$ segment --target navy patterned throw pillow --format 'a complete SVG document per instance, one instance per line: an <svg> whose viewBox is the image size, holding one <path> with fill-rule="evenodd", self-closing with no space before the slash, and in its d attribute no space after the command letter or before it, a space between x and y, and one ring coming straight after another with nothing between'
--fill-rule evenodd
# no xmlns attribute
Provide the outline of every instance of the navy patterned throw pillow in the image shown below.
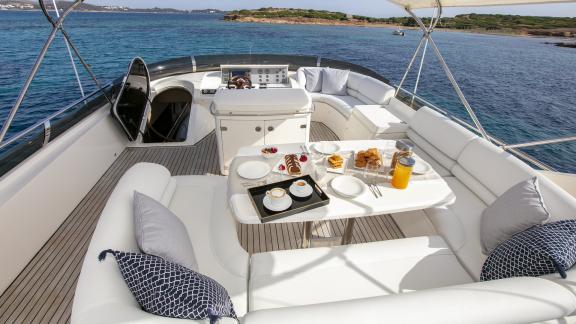
<svg viewBox="0 0 576 324"><path fill-rule="evenodd" d="M565 220L541 225L537 225L514 235L509 239L501 244L492 251L483 266L480 279L484 281L514 277L529 276L535 277L558 272L562 278L566 278L566 271L576 263L576 220Z"/></svg>
<svg viewBox="0 0 576 324"><path fill-rule="evenodd" d="M124 279L140 306L146 311L153 314L168 317L186 319L204 319L209 318L212 324L222 317L229 317L237 319L232 302L226 290L219 283L212 279L180 265L166 261L162 258L150 255L107 250L100 252L99 260L103 261L108 253L114 255Z"/></svg>

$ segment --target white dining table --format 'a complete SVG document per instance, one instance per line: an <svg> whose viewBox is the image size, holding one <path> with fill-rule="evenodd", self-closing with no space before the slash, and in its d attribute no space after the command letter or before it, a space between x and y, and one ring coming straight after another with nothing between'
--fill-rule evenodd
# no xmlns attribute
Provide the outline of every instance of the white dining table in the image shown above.
<svg viewBox="0 0 576 324"><path fill-rule="evenodd" d="M302 153L308 153L309 159L303 167L303 174L311 174L330 198L330 203L324 206L275 220L270 223L304 222L304 230L303 245L309 245L311 224L315 221L326 221L340 219L347 219L347 224L341 243L348 243L351 238L355 218L418 210L444 205L452 201L454 196L448 184L432 169L424 175L412 175L408 188L402 190L392 187L390 183L390 177L383 176L379 177L376 185L382 196L377 198L368 188L359 196L352 198L340 196L330 187L330 181L341 174L333 173L328 173L321 179L315 178L314 171L317 163L324 163L313 160L321 155L314 151L314 143L298 143L292 144L275 145L279 150L277 158L266 159L260 155L261 147L242 147L230 165L230 173L228 179L228 197L230 206L237 221L244 224L261 224L260 218L246 188L281 181L292 177L285 175L281 175L273 171L267 176L261 179L249 180L240 177L236 171L239 165L247 161L259 160L269 164L271 168L275 167L285 154ZM354 167L353 152L370 148L377 148L388 155L394 151L395 141L391 140L357 140L355 141L339 141L335 142L339 147L344 156L348 156L345 174L362 179L363 171ZM422 161L419 157L415 156L418 163Z"/></svg>

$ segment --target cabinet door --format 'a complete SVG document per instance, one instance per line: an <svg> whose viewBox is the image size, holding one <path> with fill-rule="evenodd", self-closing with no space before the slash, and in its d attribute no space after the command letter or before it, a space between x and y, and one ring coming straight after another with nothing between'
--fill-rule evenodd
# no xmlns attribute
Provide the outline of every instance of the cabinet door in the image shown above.
<svg viewBox="0 0 576 324"><path fill-rule="evenodd" d="M292 143L299 143L306 142L309 125L308 124L308 119L304 117L305 118L296 118L277 120L267 120L264 125L266 133L265 138L265 144L268 145Z"/></svg>
<svg viewBox="0 0 576 324"><path fill-rule="evenodd" d="M227 120L221 120L220 124L220 128L222 143L222 150L225 167L227 168L231 160L237 153L238 149L244 146L253 146L264 145L264 137L265 133L264 128L264 121Z"/></svg>

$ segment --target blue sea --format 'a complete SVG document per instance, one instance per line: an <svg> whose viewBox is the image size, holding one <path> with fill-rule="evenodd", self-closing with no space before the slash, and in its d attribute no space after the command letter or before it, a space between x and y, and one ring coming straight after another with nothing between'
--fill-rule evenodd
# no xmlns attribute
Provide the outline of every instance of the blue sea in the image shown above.
<svg viewBox="0 0 576 324"><path fill-rule="evenodd" d="M397 85L420 39L419 31L408 31L405 37L393 36L390 29L356 27L255 24L224 22L221 15L195 14L73 13L64 25L80 51L103 82L110 81L124 73L131 59L138 55L149 63L182 56L225 53L268 53L314 55L348 61L373 69ZM436 31L434 36L455 76L487 131L508 143L514 143L576 134L576 50L545 44L555 39L484 35ZM0 12L0 121L4 120L29 72L39 51L50 31L50 26L40 12L5 12ZM12 129L11 134L30 126L41 118L75 100L80 96L61 35L53 44L21 110ZM418 93L432 103L466 119L467 115L446 78L433 53L429 50ZM562 171L576 173L576 144L564 143L525 150L542 161ZM87 92L95 89L86 73L80 73ZM408 88L414 85L414 73L408 83Z"/></svg>

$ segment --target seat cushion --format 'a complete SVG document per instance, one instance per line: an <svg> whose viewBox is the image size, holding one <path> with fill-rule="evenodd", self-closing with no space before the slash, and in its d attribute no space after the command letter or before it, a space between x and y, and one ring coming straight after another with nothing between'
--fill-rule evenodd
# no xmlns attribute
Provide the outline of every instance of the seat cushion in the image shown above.
<svg viewBox="0 0 576 324"><path fill-rule="evenodd" d="M471 282L473 280L462 267L443 239L437 236L430 236L327 248L315 248L254 254L251 259L250 289L250 311L300 305L305 305L370 297L394 294Z"/></svg>
<svg viewBox="0 0 576 324"><path fill-rule="evenodd" d="M468 272L477 280L479 280L482 266L486 258L482 251L480 240L480 224L482 214L487 205L461 182L456 177L445 177L444 179L451 189L454 195L453 201L445 206L426 209L425 212L433 224L437 231L446 241Z"/></svg>
<svg viewBox="0 0 576 324"><path fill-rule="evenodd" d="M427 107L422 107L415 114L410 121L410 128L440 151L451 159L456 160L469 142L478 137L473 133L451 120L447 117Z"/></svg>
<svg viewBox="0 0 576 324"><path fill-rule="evenodd" d="M363 102L354 97L345 95L345 96L330 95L321 93L310 93L313 102L321 102L326 104L334 108L338 112L342 115L347 118L352 114L353 107L357 105L363 105Z"/></svg>
<svg viewBox="0 0 576 324"><path fill-rule="evenodd" d="M356 105L353 111L353 114L372 134L392 133L396 132L401 133L405 133L408 128L408 125L384 108L377 105Z"/></svg>

